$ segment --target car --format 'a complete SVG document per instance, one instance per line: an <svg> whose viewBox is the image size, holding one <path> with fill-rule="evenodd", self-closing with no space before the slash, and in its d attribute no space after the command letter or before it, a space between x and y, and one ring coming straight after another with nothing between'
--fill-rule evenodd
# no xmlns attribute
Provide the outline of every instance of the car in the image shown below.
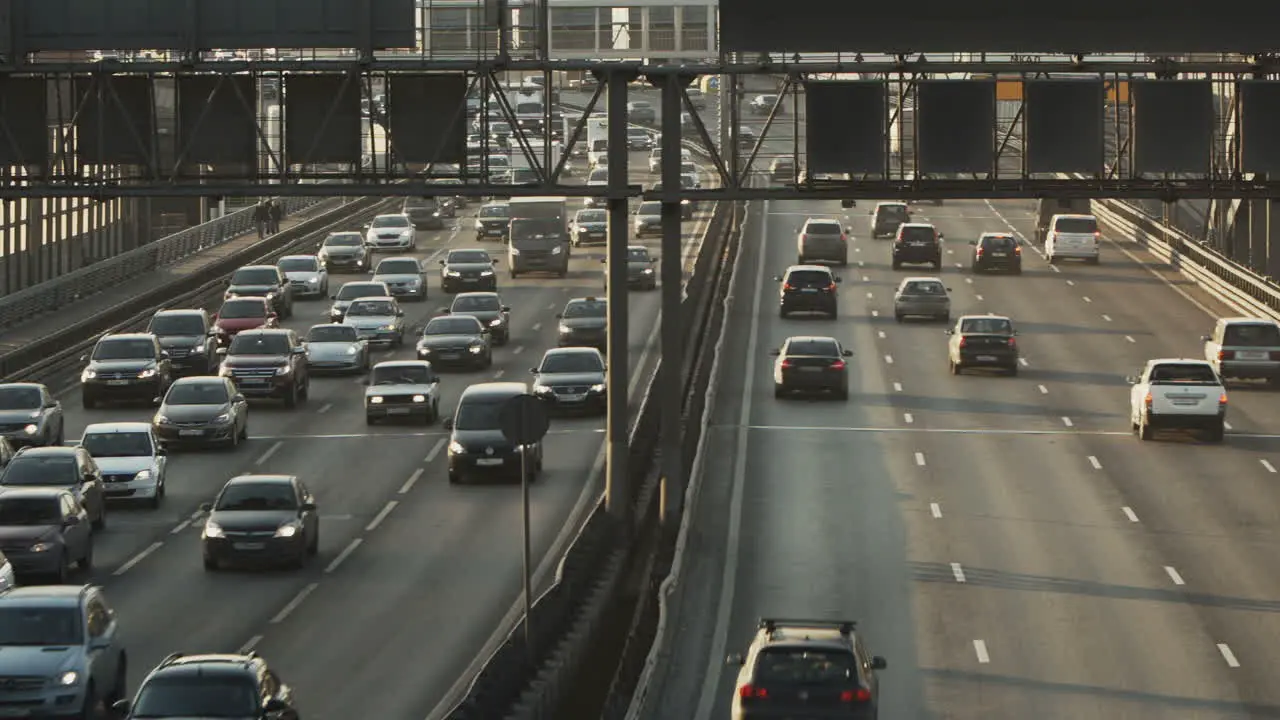
<svg viewBox="0 0 1280 720"><path fill-rule="evenodd" d="M785 339L781 347L770 351L770 355L776 358L773 373L775 398L782 398L792 394L829 394L840 400L848 400L848 370L845 358L852 356L852 351L847 350L835 338L822 336L796 336Z"/></svg>
<svg viewBox="0 0 1280 720"><path fill-rule="evenodd" d="M81 375L82 404L85 409L94 409L101 401L135 401L149 402L164 393L173 378L167 351L163 350L156 336L145 333L109 334L99 339L90 353L79 358L87 364Z"/></svg>
<svg viewBox="0 0 1280 720"><path fill-rule="evenodd" d="M606 173L605 177L598 179L589 179L586 184L588 188L606 188L609 183L607 176L607 168L598 168L592 171L592 177L597 176L598 173ZM583 208L597 208L605 205L607 201L604 197L588 196L583 201Z"/></svg>
<svg viewBox="0 0 1280 720"><path fill-rule="evenodd" d="M808 218L800 228L797 239L797 263L802 265L807 264L831 264L843 267L848 266L848 239L847 228L842 227L838 219Z"/></svg>
<svg viewBox="0 0 1280 720"><path fill-rule="evenodd" d="M300 716L294 706L293 691L261 657L252 651L244 654L171 654L145 676L133 700L122 699L110 705L114 717L124 720L147 718L153 720L175 720L200 717L251 720L266 718L273 720L299 720Z"/></svg>
<svg viewBox="0 0 1280 720"><path fill-rule="evenodd" d="M640 124L654 124L656 121L656 111L651 103L646 101L632 101L627 103L627 118L629 122Z"/></svg>
<svg viewBox="0 0 1280 720"><path fill-rule="evenodd" d="M817 265L793 265L782 275L774 277L775 281L781 283L779 291L779 317L785 319L797 312L815 312L824 314L833 319L838 318L838 285L841 281L840 277L835 275L829 267Z"/></svg>
<svg viewBox="0 0 1280 720"><path fill-rule="evenodd" d="M420 261L412 257L389 257L381 260L374 271L372 281L385 283L392 297L412 299L418 301L426 301L428 293L424 269Z"/></svg>
<svg viewBox="0 0 1280 720"><path fill-rule="evenodd" d="M681 220L683 221L692 219L694 215L695 202L687 198L680 199ZM653 192L661 192L664 186L660 181L652 185L650 189ZM682 188L686 186L683 180L689 175L682 175Z"/></svg>
<svg viewBox="0 0 1280 720"><path fill-rule="evenodd" d="M748 103L747 110L753 114L762 116L768 115L773 108L777 106L777 111L780 115L785 109L785 103L779 102L779 96L775 94L761 94L753 97L751 101Z"/></svg>
<svg viewBox="0 0 1280 720"><path fill-rule="evenodd" d="M755 146L758 140L758 135L752 128L746 125L739 125L738 130L738 144L741 149L749 151Z"/></svg>
<svg viewBox="0 0 1280 720"><path fill-rule="evenodd" d="M465 248L450 250L443 259L439 260L442 292L451 293L471 291L497 291L497 278L494 267L499 261L491 257L486 250Z"/></svg>
<svg viewBox="0 0 1280 720"><path fill-rule="evenodd" d="M1056 214L1050 219L1044 245L1044 254L1049 264L1056 264L1060 259L1069 258L1083 260L1090 264L1099 264L1100 260L1099 244L1101 235L1096 217L1091 215Z"/></svg>
<svg viewBox="0 0 1280 720"><path fill-rule="evenodd" d="M330 322L341 323L351 303L358 299L370 297L383 297L391 295L390 289L383 282L363 281L347 282L330 298L334 301L329 311Z"/></svg>
<svg viewBox="0 0 1280 720"><path fill-rule="evenodd" d="M449 484L458 484L475 478L496 476L531 482L535 481L543 466L543 447L541 441L519 447L503 434L500 418L503 405L514 397L528 394L529 388L525 383L511 382L489 382L469 386L461 395L454 414L445 420L443 426L450 434L448 448L447 472Z"/></svg>
<svg viewBox="0 0 1280 720"><path fill-rule="evenodd" d="M974 247L970 263L970 270L975 273L993 270L1001 270L1020 275L1022 271L1022 251L1018 239L1009 233L983 233L979 238L969 242Z"/></svg>
<svg viewBox="0 0 1280 720"><path fill-rule="evenodd" d="M883 657L870 655L853 621L841 621L761 618L747 652L729 656L727 664L738 667L731 710L732 720L754 720L758 718L821 717L875 720L878 716L879 703L877 671L887 669L887 662Z"/></svg>
<svg viewBox="0 0 1280 720"><path fill-rule="evenodd" d="M627 129L627 146L629 150L636 151L642 151L651 150L654 146L654 136L649 130L642 128L636 128L632 127Z"/></svg>
<svg viewBox="0 0 1280 720"><path fill-rule="evenodd" d="M1219 318L1210 334L1200 337L1204 347L1205 359L1211 363L1223 381L1235 379L1261 379L1274 386L1280 383L1280 323L1269 319L1245 317Z"/></svg>
<svg viewBox="0 0 1280 720"><path fill-rule="evenodd" d="M367 270L370 264L369 256L364 243L364 235L355 231L331 232L322 243L317 255L327 271L333 272L344 271L361 272Z"/></svg>
<svg viewBox="0 0 1280 720"><path fill-rule="evenodd" d="M658 175L661 171L663 149L660 147L653 147L650 151L647 161L650 174Z"/></svg>
<svg viewBox="0 0 1280 720"><path fill-rule="evenodd" d="M657 274L653 266L659 262L659 258L651 256L648 248L640 245L632 245L627 248L627 283L629 288L643 290L655 290L657 286ZM604 267L602 272L603 278L603 286L607 290L609 273L607 259L601 259L601 263Z"/></svg>
<svg viewBox="0 0 1280 720"><path fill-rule="evenodd" d="M248 438L248 402L229 377L199 376L180 379L173 384L162 399L152 420L153 433L166 445L223 445L233 449Z"/></svg>
<svg viewBox="0 0 1280 720"><path fill-rule="evenodd" d="M650 235L655 235L661 237L663 233L661 208L662 204L660 201L645 201L640 203L634 214L633 227L633 236L638 239Z"/></svg>
<svg viewBox="0 0 1280 720"><path fill-rule="evenodd" d="M1006 316L992 315L966 315L959 318L953 328L944 332L949 336L948 357L949 372L953 375L958 375L969 369L982 368L1001 370L1007 375L1014 376L1018 375L1019 359L1018 334L1011 319Z"/></svg>
<svg viewBox="0 0 1280 720"><path fill-rule="evenodd" d="M786 183L794 182L796 177L796 164L794 159L790 157L776 157L771 161L769 169L769 177L773 182Z"/></svg>
<svg viewBox="0 0 1280 720"><path fill-rule="evenodd" d="M318 552L320 527L315 497L296 475L265 475L242 475L231 478L222 488L213 502L202 504L200 510L207 515L201 534L201 550L205 571L217 571L232 563L263 565L282 563L300 569Z"/></svg>
<svg viewBox="0 0 1280 720"><path fill-rule="evenodd" d="M951 300L949 295L951 291L940 278L922 276L903 278L894 295L894 317L897 322L901 322L908 317L914 316L949 322L951 315Z"/></svg>
<svg viewBox="0 0 1280 720"><path fill-rule="evenodd" d="M1126 380L1131 384L1130 401L1130 420L1132 429L1142 441L1153 440L1156 432L1168 429L1185 429L1203 432L1209 442L1218 443L1224 442L1228 401L1225 385L1211 363L1206 360L1178 358L1161 358L1148 361L1145 366Z"/></svg>
<svg viewBox="0 0 1280 720"><path fill-rule="evenodd" d="M219 375L230 379L239 393L247 397L279 398L291 409L309 396L309 376L304 347L295 333L287 329L261 329L240 333L228 348L218 350L223 359Z"/></svg>
<svg viewBox="0 0 1280 720"><path fill-rule="evenodd" d="M409 216L402 214L377 215L370 223L365 225L366 233L364 243L369 252L377 252L383 250L416 250L416 229Z"/></svg>
<svg viewBox="0 0 1280 720"><path fill-rule="evenodd" d="M355 327L343 324L330 323L315 325L309 328L303 340L306 350L307 363L312 372L334 371L339 372L363 372L368 369L370 361L370 351L368 341L360 337Z"/></svg>
<svg viewBox="0 0 1280 720"><path fill-rule="evenodd" d="M870 219L872 239L892 238L896 237L900 226L905 223L909 222L912 214L907 203L900 201L878 202Z"/></svg>
<svg viewBox="0 0 1280 720"><path fill-rule="evenodd" d="M218 348L225 348L238 333L247 330L279 328L279 318L265 298L246 297L225 300L213 317L215 337Z"/></svg>
<svg viewBox="0 0 1280 720"><path fill-rule="evenodd" d="M593 297L571 298L556 317L559 321L557 347L593 347L607 353L607 301Z"/></svg>
<svg viewBox="0 0 1280 720"><path fill-rule="evenodd" d="M586 208L577 212L571 222L570 230L571 234L571 241L574 246L595 245L603 245L607 243L608 233L608 218L606 209Z"/></svg>
<svg viewBox="0 0 1280 720"><path fill-rule="evenodd" d="M488 240L505 240L508 232L510 223L509 206L507 202L491 202L482 206L477 213L474 227L477 241Z"/></svg>
<svg viewBox="0 0 1280 720"><path fill-rule="evenodd" d="M443 309L443 313L455 316L468 315L475 317L487 328L495 345L506 345L510 339L510 306L505 305L497 293L488 292L458 293L449 308Z"/></svg>
<svg viewBox="0 0 1280 720"><path fill-rule="evenodd" d="M416 345L416 354L419 359L431 362L435 368L460 367L472 369L482 369L490 367L493 361L491 335L488 328L476 317L469 315L435 317L427 322Z"/></svg>
<svg viewBox="0 0 1280 720"><path fill-rule="evenodd" d="M582 411L603 415L607 409L606 363L600 350L590 347L551 348L545 352L539 364L530 371L534 376L533 394L550 404L552 408L571 411Z"/></svg>
<svg viewBox="0 0 1280 720"><path fill-rule="evenodd" d="M140 501L154 509L159 507L165 496L166 486L167 451L153 431L152 424L144 422L109 422L91 424L86 427L79 443L95 459L102 474L106 500Z"/></svg>
<svg viewBox="0 0 1280 720"><path fill-rule="evenodd" d="M0 436L0 470L7 465L14 455L16 451L12 443L5 436ZM0 584L0 592L4 589Z"/></svg>
<svg viewBox="0 0 1280 720"><path fill-rule="evenodd" d="M171 371L175 376L186 374L210 374L216 366L215 352L217 343L213 320L205 309L171 309L157 311L150 320L145 332L156 337L162 349L168 353Z"/></svg>
<svg viewBox="0 0 1280 720"><path fill-rule="evenodd" d="M15 449L26 446L62 445L64 441L65 429L65 419L62 405L45 385L37 383L0 383L0 436L6 439Z"/></svg>
<svg viewBox="0 0 1280 720"><path fill-rule="evenodd" d="M392 347L399 347L403 345L405 329L404 312L395 298L390 296L361 298L352 302L345 315L343 324L356 328L358 336L371 344L382 344Z"/></svg>
<svg viewBox="0 0 1280 720"><path fill-rule="evenodd" d="M127 658L122 629L103 589L97 586L60 584L16 588L0 594L0 675L7 679L0 691L0 706L22 708L24 714L17 717L94 718L99 705L111 705L127 693Z"/></svg>
<svg viewBox="0 0 1280 720"><path fill-rule="evenodd" d="M383 361L374 366L366 380L365 407L366 423L372 425L379 421L402 418L430 424L439 419L439 401L440 379L430 362L420 360Z"/></svg>
<svg viewBox="0 0 1280 720"><path fill-rule="evenodd" d="M228 279L224 299L247 297L263 297L270 303L272 310L282 318L288 319L293 313L293 286L285 274L279 267L271 265L256 265L239 267Z"/></svg>
<svg viewBox="0 0 1280 720"><path fill-rule="evenodd" d="M451 203L442 203L433 197L424 197L422 198L405 198L402 207L402 214L408 217L415 229L440 229L444 227L444 219L457 216Z"/></svg>
<svg viewBox="0 0 1280 720"><path fill-rule="evenodd" d="M317 255L288 255L277 261L277 267L284 273L292 288L294 297L299 298L321 298L329 296L329 280L328 271Z"/></svg>
<svg viewBox="0 0 1280 720"><path fill-rule="evenodd" d="M0 545L18 577L47 580L60 585L67 582L73 566L86 573L93 565L93 534L87 512L70 491L58 488L28 487L0 490Z"/></svg>
<svg viewBox="0 0 1280 720"><path fill-rule="evenodd" d="M892 249L891 261L893 270L899 269L905 264L931 264L935 270L940 270L942 262L942 241L945 237L930 223L904 223L899 226Z"/></svg>
<svg viewBox="0 0 1280 720"><path fill-rule="evenodd" d="M53 446L49 447L24 447L17 452L0 474L0 488L45 487L61 488L72 493L87 511L94 530L106 529L105 493L102 472L94 459L84 447Z"/></svg>

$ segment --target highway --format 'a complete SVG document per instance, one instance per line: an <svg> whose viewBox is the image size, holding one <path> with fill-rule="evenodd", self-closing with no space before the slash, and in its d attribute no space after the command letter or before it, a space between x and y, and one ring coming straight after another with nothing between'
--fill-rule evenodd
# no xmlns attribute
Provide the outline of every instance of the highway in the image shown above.
<svg viewBox="0 0 1280 720"><path fill-rule="evenodd" d="M170 457L166 503L157 511L119 509L109 514L108 528L99 538L91 581L103 584L116 609L129 652L131 686L170 652L259 650L295 690L300 712L307 718L421 718L459 690L458 679L478 665L501 638L494 630L515 611L520 591L520 491L508 485L450 486L445 482L446 434L438 427L365 426L361 378L316 378L308 402L294 412L270 402L251 405L249 442L236 451L181 452ZM317 496L322 519L319 557L303 572L205 572L200 564L198 504L209 501L228 478L243 473L299 474ZM533 549L538 587L545 587L576 528L570 521L599 496L602 480L603 419L557 419L546 441L545 473L532 489ZM497 379L528 380L528 370L556 340L556 314L571 297L602 294L603 248L577 248L569 279L510 278L499 264L499 290L514 312L511 344L496 351L494 367L482 372L445 374L442 407L449 411L467 385ZM656 359L659 292L632 293L630 355L633 400ZM474 203L446 230L419 234L418 254L432 267L446 248L474 247ZM83 412L75 387L60 394L67 412L67 438L76 439L88 423L151 418L153 409L124 407ZM450 301L439 289L439 272L431 273L429 301L405 304L409 324L421 324ZM300 301L287 326L301 331L325 319L329 301ZM686 226L686 241L699 236L711 210L708 204ZM632 153L633 179L649 183L644 153ZM375 360L413 357L412 341L403 350L376 352ZM331 291L357 276L333 275ZM486 243L496 255L502 245Z"/></svg>
<svg viewBox="0 0 1280 720"><path fill-rule="evenodd" d="M967 241L984 231L1014 230L1029 237L1035 227L1032 201L948 201L944 206L918 205L916 219L934 222L947 237L944 278L953 292L953 313L1008 313L1019 328L1024 364L1018 377L948 374L942 324L893 321L892 291L903 276L935 274L926 268L889 269L889 242L868 239L869 202L843 212L837 203L782 201L751 205L726 339L726 362L705 450L710 460L691 519L683 574L670 601L671 644L664 649L644 716L653 720L727 718L737 669L724 666L725 654L744 650L761 615L855 619L871 652L889 658L881 677L881 718L1280 718L1280 694L1271 673L1280 626L1280 581L1270 576L1280 524L1280 408L1266 389L1231 387L1228 442L1218 447L1181 437L1141 444L1128 430L1128 376L1153 356L1201 356L1199 337L1229 310L1169 271L1150 269L1152 258L1126 239L1107 237L1102 264L1048 266L1034 245L1026 247L1023 276L970 275ZM794 261L794 235L806 216L847 217L855 238L843 277L839 320L779 320L774 276ZM832 334L852 349L849 402L773 399L770 350L794 334Z"/></svg>

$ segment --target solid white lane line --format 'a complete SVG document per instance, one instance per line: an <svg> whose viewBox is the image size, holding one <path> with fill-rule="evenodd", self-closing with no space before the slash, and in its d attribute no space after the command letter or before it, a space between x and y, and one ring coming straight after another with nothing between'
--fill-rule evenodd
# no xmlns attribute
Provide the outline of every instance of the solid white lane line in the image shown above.
<svg viewBox="0 0 1280 720"><path fill-rule="evenodd" d="M332 403L325 403L318 411L318 413L321 414L328 412L333 407Z"/></svg>
<svg viewBox="0 0 1280 720"><path fill-rule="evenodd" d="M1066 280L1067 285L1072 286L1075 284L1073 280L1067 279L1069 280Z"/></svg>
<svg viewBox="0 0 1280 720"><path fill-rule="evenodd" d="M1063 423L1066 427L1073 427L1073 422L1069 417L1063 416L1061 419Z"/></svg>
<svg viewBox="0 0 1280 720"><path fill-rule="evenodd" d="M896 392L902 392L903 390L902 384L898 382L894 382L893 385L893 390Z"/></svg>
<svg viewBox="0 0 1280 720"><path fill-rule="evenodd" d="M952 562L950 565L954 578L957 583L965 583L966 579L961 564L957 562Z"/></svg>
<svg viewBox="0 0 1280 720"><path fill-rule="evenodd" d="M890 365L894 364L894 360L892 356L887 354L884 357L885 362Z"/></svg>
<svg viewBox="0 0 1280 720"><path fill-rule="evenodd" d="M971 284L973 283L973 279L968 277L966 277L965 280L967 284Z"/></svg>
<svg viewBox="0 0 1280 720"><path fill-rule="evenodd" d="M930 508L931 514L935 519L939 519L942 517L942 513L941 508L939 503L934 502L930 504Z"/></svg>
<svg viewBox="0 0 1280 720"><path fill-rule="evenodd" d="M113 576L122 576L164 545L161 541L156 541L136 555L131 558L113 572Z"/></svg>
<svg viewBox="0 0 1280 720"><path fill-rule="evenodd" d="M881 339L885 339L887 334L883 331L878 331L878 337Z"/></svg>
<svg viewBox="0 0 1280 720"><path fill-rule="evenodd" d="M242 655L246 654L253 650L265 637L262 635L254 635L240 647L238 652Z"/></svg>
<svg viewBox="0 0 1280 720"><path fill-rule="evenodd" d="M266 450L260 457L255 460L255 465L261 466L269 460L283 445L283 441L276 441L273 445Z"/></svg>
<svg viewBox="0 0 1280 720"><path fill-rule="evenodd" d="M1277 473L1276 467L1266 459L1260 459L1260 464L1270 473Z"/></svg>
<svg viewBox="0 0 1280 720"><path fill-rule="evenodd" d="M911 425L914 421L913 415L910 413L904 413L904 422Z"/></svg>
<svg viewBox="0 0 1280 720"><path fill-rule="evenodd" d="M1019 357L1019 362L1021 366L1026 367L1029 365L1028 361L1024 358L1023 357Z"/></svg>
<svg viewBox="0 0 1280 720"><path fill-rule="evenodd" d="M505 370L499 369L493 373L493 379L499 379L505 374Z"/></svg>
<svg viewBox="0 0 1280 720"><path fill-rule="evenodd" d="M1096 470L1102 470L1102 466L1100 462L1096 456L1091 455L1087 458L1091 466Z"/></svg>
<svg viewBox="0 0 1280 720"><path fill-rule="evenodd" d="M325 574L333 573L363 542L363 538L355 538L338 554L324 570Z"/></svg>
<svg viewBox="0 0 1280 720"><path fill-rule="evenodd" d="M1138 523L1139 519L1135 512L1131 507L1127 506L1122 506L1122 511L1131 523Z"/></svg>
<svg viewBox="0 0 1280 720"><path fill-rule="evenodd" d="M988 664L990 659L985 641L978 639L974 639L973 645L977 659L980 664Z"/></svg>
<svg viewBox="0 0 1280 720"><path fill-rule="evenodd" d="M982 301L984 300L983 296L979 294L975 294L975 299L978 301Z"/></svg>
<svg viewBox="0 0 1280 720"><path fill-rule="evenodd" d="M318 583L313 582L305 587L275 616L270 620L270 624L278 624L282 622L304 602L308 596L314 592L318 587Z"/></svg>
<svg viewBox="0 0 1280 720"><path fill-rule="evenodd" d="M446 442L446 438L439 438L423 461L428 464L433 462L445 446Z"/></svg>
<svg viewBox="0 0 1280 720"><path fill-rule="evenodd" d="M541 329L542 325L540 322L539 323L535 323L531 326L531 330L535 332L539 331Z"/></svg>
<svg viewBox="0 0 1280 720"><path fill-rule="evenodd" d="M914 452L914 458L917 466L926 466L926 459L924 453L920 452Z"/></svg>
<svg viewBox="0 0 1280 720"><path fill-rule="evenodd" d="M1047 387L1042 384L1037 386L1040 393L1048 395L1048 391Z"/></svg>
<svg viewBox="0 0 1280 720"><path fill-rule="evenodd" d="M1106 322L1112 322L1112 318L1108 315L1104 314L1100 317Z"/></svg>
<svg viewBox="0 0 1280 720"><path fill-rule="evenodd" d="M1132 336L1126 335L1125 338L1129 343L1136 343L1136 341Z"/></svg>
<svg viewBox="0 0 1280 720"><path fill-rule="evenodd" d="M524 346L516 346L512 351L511 350L512 354L519 354L523 352L524 348Z"/></svg>
<svg viewBox="0 0 1280 720"><path fill-rule="evenodd" d="M1217 647L1228 666L1232 668L1239 668L1240 664L1230 647L1225 643L1218 643Z"/></svg>
<svg viewBox="0 0 1280 720"><path fill-rule="evenodd" d="M1166 565L1164 569L1166 573L1175 585L1182 586L1186 584L1182 577L1174 567Z"/></svg>
<svg viewBox="0 0 1280 720"><path fill-rule="evenodd" d="M191 526L191 520L187 519L189 520L184 520L171 530L170 532L173 536L179 534Z"/></svg>
<svg viewBox="0 0 1280 720"><path fill-rule="evenodd" d="M423 474L424 470L423 468L417 468L414 471L400 488L398 494L404 495L410 492L413 487Z"/></svg>
<svg viewBox="0 0 1280 720"><path fill-rule="evenodd" d="M388 502L384 507L365 528L365 532L371 532L377 528L395 508L398 504L398 501L393 500Z"/></svg>

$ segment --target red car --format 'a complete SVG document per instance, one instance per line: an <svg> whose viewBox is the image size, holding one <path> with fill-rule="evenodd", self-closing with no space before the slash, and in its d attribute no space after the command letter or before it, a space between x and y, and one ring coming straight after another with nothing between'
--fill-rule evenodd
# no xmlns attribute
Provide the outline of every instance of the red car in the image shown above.
<svg viewBox="0 0 1280 720"><path fill-rule="evenodd" d="M239 331L261 328L278 328L278 317L265 297L238 297L225 300L218 312L213 316L216 334L221 345L226 345Z"/></svg>

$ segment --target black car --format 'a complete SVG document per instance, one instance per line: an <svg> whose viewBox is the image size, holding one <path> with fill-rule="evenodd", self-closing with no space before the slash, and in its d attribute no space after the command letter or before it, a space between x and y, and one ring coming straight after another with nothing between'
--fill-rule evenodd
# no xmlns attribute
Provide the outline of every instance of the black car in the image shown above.
<svg viewBox="0 0 1280 720"><path fill-rule="evenodd" d="M37 487L48 487L61 488L71 492L85 508L95 531L106 527L105 488L102 472L97 463L84 447L55 446L51 447L24 447L16 453L0 474L0 488Z"/></svg>
<svg viewBox="0 0 1280 720"><path fill-rule="evenodd" d="M363 235L359 232L351 231L330 233L324 240L317 254L318 258L329 272L349 271L360 272L370 268L369 254L365 246Z"/></svg>
<svg viewBox="0 0 1280 720"><path fill-rule="evenodd" d="M444 227L444 219L454 217L456 213L452 205L439 202L434 196L424 198L408 198L404 201L401 212L408 217L416 229L440 229Z"/></svg>
<svg viewBox="0 0 1280 720"><path fill-rule="evenodd" d="M445 420L443 427L451 433L448 448L448 478L451 485L463 482L475 477L495 476L533 482L542 468L543 451L541 442L524 446L523 451L506 438L501 428L501 416L503 405L513 397L527 394L529 389L524 383L510 382L492 382L472 385L462 393L454 416Z"/></svg>
<svg viewBox="0 0 1280 720"><path fill-rule="evenodd" d="M217 364L216 356L217 342L213 321L205 309L174 309L155 312L145 332L155 336L159 341L161 348L167 352L171 368L175 375L187 374L206 375L213 372Z"/></svg>
<svg viewBox="0 0 1280 720"><path fill-rule="evenodd" d="M1020 243L1014 236L1004 233L984 233L981 237L970 243L974 247L970 266L973 273L992 270L1002 270L1017 274L1022 273L1022 258Z"/></svg>
<svg viewBox="0 0 1280 720"><path fill-rule="evenodd" d="M838 284L841 280L829 267L812 265L796 265L788 268L785 274L774 278L776 282L781 282L779 293L779 316L784 319L797 312L813 312L825 314L833 319L838 318Z"/></svg>
<svg viewBox="0 0 1280 720"><path fill-rule="evenodd" d="M574 246L595 245L603 245L607 243L608 231L608 219L606 210L597 208L587 208L578 211L571 224L571 242Z"/></svg>
<svg viewBox="0 0 1280 720"><path fill-rule="evenodd" d="M506 202L494 202L486 204L480 208L475 221L476 240L506 240L510 223L509 206Z"/></svg>
<svg viewBox="0 0 1280 720"><path fill-rule="evenodd" d="M189 444L199 445L220 444L233 448L248 437L248 405L246 399L227 377L191 377L176 380L163 398L152 421L155 434L168 445Z"/></svg>
<svg viewBox="0 0 1280 720"><path fill-rule="evenodd" d="M273 564L282 563L301 569L309 558L317 554L320 528L315 497L297 477L285 475L242 475L230 479L212 503L203 504L200 509L208 515L201 534L203 563L205 570L216 571L231 563Z"/></svg>
<svg viewBox="0 0 1280 720"><path fill-rule="evenodd" d="M905 264L928 264L940 270L942 262L942 241L944 237L933 225L924 223L905 223L900 225L892 247L892 268L898 270Z"/></svg>
<svg viewBox="0 0 1280 720"><path fill-rule="evenodd" d="M439 263L441 267L441 287L443 292L450 293L473 291L495 291L497 287L497 277L493 267L498 261L490 256L488 252L482 249L457 249L449 252Z"/></svg>
<svg viewBox="0 0 1280 720"><path fill-rule="evenodd" d="M283 319L293 316L293 288L284 271L274 265L242 266L233 273L228 281L224 296L225 300L236 297L264 297L268 299L276 313Z"/></svg>
<svg viewBox="0 0 1280 720"><path fill-rule="evenodd" d="M492 352L491 335L486 327L473 315L435 317L426 324L416 345L416 354L419 359L431 362L434 368L460 367L471 369L482 369L492 366Z"/></svg>
<svg viewBox="0 0 1280 720"><path fill-rule="evenodd" d="M680 200L681 217L682 221L693 219L696 206L696 202L687 198ZM698 185L696 175L682 174L681 179L681 185L682 189L697 189ZM663 185L660 181L651 185L651 192L659 193L663 190Z"/></svg>
<svg viewBox="0 0 1280 720"><path fill-rule="evenodd" d="M62 405L43 384L33 383L0 383L0 437L5 437L14 448L26 446L63 445L65 423Z"/></svg>
<svg viewBox="0 0 1280 720"><path fill-rule="evenodd" d="M1006 374L1016 376L1019 368L1019 350L1016 338L1018 334L1009 318L995 315L972 315L959 318L954 328L944 332L950 337L948 347L948 366L951 374L958 375L967 369L982 368L1001 370Z"/></svg>
<svg viewBox="0 0 1280 720"><path fill-rule="evenodd" d="M647 247L636 245L627 247L627 284L629 289L648 290L655 290L657 286L657 273L654 266L658 262L659 258L651 256ZM604 289L608 287L608 260L603 258L600 262L605 266L603 271Z"/></svg>
<svg viewBox="0 0 1280 720"><path fill-rule="evenodd" d="M557 343L559 347L593 347L607 353L607 301L593 297L570 299L562 311L556 315L559 322Z"/></svg>
<svg viewBox="0 0 1280 720"><path fill-rule="evenodd" d="M479 320L488 330L495 345L506 345L510 338L510 306L505 305L498 293L488 292L471 292L458 294L449 308L445 309L445 313L456 316L469 315Z"/></svg>
<svg viewBox="0 0 1280 720"><path fill-rule="evenodd" d="M571 347L546 350L539 365L530 371L535 377L532 393L557 409L589 412L603 414L607 409L606 365L599 349Z"/></svg>
<svg viewBox="0 0 1280 720"><path fill-rule="evenodd" d="M309 396L309 375L305 348L292 330L282 329L262 329L240 332L232 341L228 348L218 350L223 357L219 375L231 379L240 394L253 397L280 398L290 409Z"/></svg>
<svg viewBox="0 0 1280 720"><path fill-rule="evenodd" d="M171 654L145 676L133 700L121 699L111 705L112 715L121 720L144 718L151 720L175 720L193 718L221 718L227 720L258 720L265 717L274 720L300 720L294 705L292 689L253 651L246 654L209 654L197 655Z"/></svg>
<svg viewBox="0 0 1280 720"><path fill-rule="evenodd" d="M901 225L910 221L911 214L908 204L901 202L882 202L877 204L871 220L871 230L873 239L890 238L896 237L898 230Z"/></svg>
<svg viewBox="0 0 1280 720"><path fill-rule="evenodd" d="M853 621L761 619L748 652L729 656L728 663L739 668L730 714L733 720L797 717L848 718L852 720L875 720L878 716L878 680L875 672L887 668L886 659L868 653Z"/></svg>
<svg viewBox="0 0 1280 720"><path fill-rule="evenodd" d="M85 409L95 408L100 401L134 401L149 402L165 393L171 381L171 369L168 355L154 335L143 333L106 335L98 341L91 353L80 358L87 364L81 375L82 403Z"/></svg>
<svg viewBox="0 0 1280 720"><path fill-rule="evenodd" d="M835 338L820 336L801 336L788 338L779 349L773 350L770 354L776 358L774 370L774 394L776 398L782 398L789 394L810 393L830 394L841 400L848 400L848 370L845 358L852 356L852 352L843 348Z"/></svg>

